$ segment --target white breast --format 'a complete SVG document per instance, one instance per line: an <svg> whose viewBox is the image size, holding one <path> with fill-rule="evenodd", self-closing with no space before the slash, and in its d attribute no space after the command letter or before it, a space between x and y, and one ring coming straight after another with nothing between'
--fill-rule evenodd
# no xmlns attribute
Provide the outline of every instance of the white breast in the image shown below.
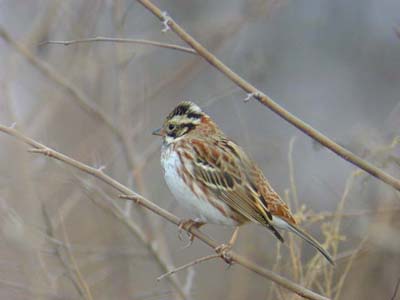
<svg viewBox="0 0 400 300"><path fill-rule="evenodd" d="M200 221L210 223L233 226L237 224L235 221L224 216L218 209L213 206L205 199L201 190L194 185L195 191L200 197L199 199L185 183L179 175L177 169L181 167L181 162L176 152L170 149L173 147L163 146L161 158L161 163L164 169L164 177L170 190L180 205L181 205L191 212Z"/></svg>

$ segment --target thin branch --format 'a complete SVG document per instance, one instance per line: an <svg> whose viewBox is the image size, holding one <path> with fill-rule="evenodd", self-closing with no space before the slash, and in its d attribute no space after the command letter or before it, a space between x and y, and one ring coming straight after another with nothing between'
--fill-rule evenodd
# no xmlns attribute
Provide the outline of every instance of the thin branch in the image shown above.
<svg viewBox="0 0 400 300"><path fill-rule="evenodd" d="M43 212L44 221L47 226L48 236L48 240L55 244L55 254L59 259L61 263L65 268L67 270L68 276L74 286L77 290L79 294L83 297L85 296L85 292L82 287L79 283L74 275L74 273L70 265L62 254L60 250L62 245L66 247L65 243L61 242L56 239L52 222L50 216L49 216L47 211L43 205L42 207L42 214Z"/></svg>
<svg viewBox="0 0 400 300"><path fill-rule="evenodd" d="M39 46L42 46L50 44L62 45L67 46L73 44L85 43L100 42L128 43L133 44L150 45L152 46L164 48L176 50L188 53L197 55L196 51L190 48L177 45L173 44L158 42L149 40L139 39L118 38L102 37L98 36L98 37L82 39L68 40L53 40L45 41L39 44Z"/></svg>
<svg viewBox="0 0 400 300"><path fill-rule="evenodd" d="M35 57L28 49L13 39L11 35L0 26L0 36L20 54L26 58L30 63L38 69L48 78L71 94L73 100L84 110L89 114L103 123L114 135L117 141L121 143L124 156L126 158L128 166L133 170L135 165L134 159L128 146L128 139L121 131L118 127L114 125L110 118L93 103L85 93L78 88L70 81L48 64ZM168 264L164 258L156 249L151 246L151 242L142 231L136 231L135 233L146 246L155 258L157 262L164 271L169 271ZM186 298L180 284L175 277L171 277L172 283L182 298Z"/></svg>
<svg viewBox="0 0 400 300"><path fill-rule="evenodd" d="M245 91L249 98L254 98L284 119L324 146L332 151L341 157L362 169L371 175L390 185L394 188L400 191L400 180L397 179L341 146L288 111L274 101L268 96L237 74L197 41L170 17L166 13L161 10L149 0L136 0L141 4L158 18L164 25L173 31L184 41L190 46L202 57L209 63L222 73L233 82Z"/></svg>
<svg viewBox="0 0 400 300"><path fill-rule="evenodd" d="M68 256L72 264L80 286L85 293L85 298L88 300L93 300L93 297L89 286L84 279L79 267L74 256L71 251L69 244L70 246L70 244L68 236L62 215L60 215L61 226L65 240L66 246L67 244L66 251Z"/></svg>
<svg viewBox="0 0 400 300"><path fill-rule="evenodd" d="M193 269L188 269L188 271L186 277L186 281L184 287L184 291L188 294L190 294L191 293L194 282L195 274L196 276L194 269L192 268Z"/></svg>
<svg viewBox="0 0 400 300"><path fill-rule="evenodd" d="M61 74L54 69L47 63L37 58L25 47L16 41L7 31L0 27L0 37L2 38L20 54L26 58L31 64L37 68L48 78L67 91L79 105L83 109L88 113L101 121L120 139L121 139L119 130L114 125L112 121L100 110L93 103L88 97L71 82Z"/></svg>
<svg viewBox="0 0 400 300"><path fill-rule="evenodd" d="M80 89L55 69L50 65L34 56L26 47L16 41L5 29L0 26L0 36L21 55L27 59L32 65L42 72L42 74L71 95L73 100L86 112L94 118L101 121L114 135L117 140L121 143L124 156L127 159L129 167L134 165L133 159L130 155L130 150L126 144L127 137L124 136L121 131L105 113L95 105L93 101Z"/></svg>
<svg viewBox="0 0 400 300"><path fill-rule="evenodd" d="M0 131L12 136L34 148L31 152L39 153L62 162L76 168L93 176L112 187L123 194L122 198L130 199L143 206L177 226L183 222L179 218L133 191L107 175L101 171L54 150L26 136L14 129L6 126L0 125ZM271 271L261 267L255 263L231 250L223 254L229 257L232 261L264 277L273 281L278 284L307 299L320 300L326 300L329 298L322 296ZM200 240L215 250L220 244L198 229L192 227L187 230ZM155 246L144 238L150 248L154 250Z"/></svg>
<svg viewBox="0 0 400 300"><path fill-rule="evenodd" d="M195 265L206 261L220 257L220 255L218 254L213 254L211 255L205 256L192 261L175 269L163 274L157 278L157 281L159 281L166 277L176 273L183 270L191 267Z"/></svg>
<svg viewBox="0 0 400 300"><path fill-rule="evenodd" d="M291 203L293 203L294 209L295 211L299 211L300 207L299 205L297 189L295 177L295 172L293 158L293 154L294 144L297 137L291 137L289 144L288 155L289 175L290 187ZM303 270L301 262L301 248L295 246L294 240L292 234L289 237L289 246L290 254L292 262L293 269L292 273L296 279L300 279L301 283L303 280Z"/></svg>
<svg viewBox="0 0 400 300"><path fill-rule="evenodd" d="M288 157L289 173L290 187L291 192L295 211L298 211L300 206L299 205L297 189L294 171L293 152L294 144L296 140L296 137L292 137L290 140L289 144Z"/></svg>
<svg viewBox="0 0 400 300"><path fill-rule="evenodd" d="M346 279L352 267L355 260L358 255L359 251L354 251L352 255L350 257L347 263L336 287L336 294L334 298L336 300L340 299L342 289L344 285ZM359 244L357 248L358 249L362 249L368 239L368 234Z"/></svg>
<svg viewBox="0 0 400 300"><path fill-rule="evenodd" d="M125 186L105 174L101 170L86 165L69 157L51 149L36 141L25 136L13 128L1 125L0 126L0 130L14 137L33 147L30 152L43 154L56 159L92 175L113 187L121 193L138 195ZM162 270L167 272L169 271L169 267L152 242L138 226L132 222L130 222L131 228L135 234L148 249ZM174 287L181 298L186 298L186 297L178 281L175 277L170 277L171 282Z"/></svg>

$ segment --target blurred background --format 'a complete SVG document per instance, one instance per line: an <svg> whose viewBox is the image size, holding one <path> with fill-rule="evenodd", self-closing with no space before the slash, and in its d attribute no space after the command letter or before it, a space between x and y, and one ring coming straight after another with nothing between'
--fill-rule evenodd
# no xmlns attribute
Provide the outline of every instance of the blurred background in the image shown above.
<svg viewBox="0 0 400 300"><path fill-rule="evenodd" d="M120 0L92 0L48 1L1 0L0 8L0 123L15 128L50 147L97 168L180 217L190 217L174 201L164 182L159 159L160 140L150 134L179 101L189 99L197 103L237 142L257 161L274 187L290 205L301 225L323 243L336 258L336 267L332 268L312 249L293 236L285 235L287 242L283 246L264 228L249 224L241 229L235 250L259 264L333 299L400 299L395 287L400 279L400 194L322 147L254 100L244 104L245 93L196 55L152 46L106 42L79 43L66 46L43 43L50 40L73 40L99 36L141 39L184 45L172 31L161 33L162 24L136 1ZM156 278L168 270L213 252L199 241L184 250L187 239L179 240L177 228L153 214L117 197L119 193L91 176L45 157L27 152L28 147L13 138L0 133L0 299L188 299L299 299L296 295L237 265L229 267L221 260L209 261L157 282ZM400 101L400 3L396 0L318 0L304 1L282 0L238 0L210 1L164 0L156 3L225 63L287 109L336 141L396 177L400 178ZM231 228L209 225L203 230L222 243L233 233Z"/></svg>

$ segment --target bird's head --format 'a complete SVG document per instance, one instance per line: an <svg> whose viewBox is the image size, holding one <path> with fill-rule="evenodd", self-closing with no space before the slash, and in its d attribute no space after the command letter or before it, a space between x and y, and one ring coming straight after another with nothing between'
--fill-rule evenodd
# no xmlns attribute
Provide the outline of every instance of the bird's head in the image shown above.
<svg viewBox="0 0 400 300"><path fill-rule="evenodd" d="M158 135L163 137L164 143L169 144L177 140L190 132L200 125L209 118L197 105L189 101L184 101L179 103L166 118L164 122L162 127L153 131L153 135Z"/></svg>

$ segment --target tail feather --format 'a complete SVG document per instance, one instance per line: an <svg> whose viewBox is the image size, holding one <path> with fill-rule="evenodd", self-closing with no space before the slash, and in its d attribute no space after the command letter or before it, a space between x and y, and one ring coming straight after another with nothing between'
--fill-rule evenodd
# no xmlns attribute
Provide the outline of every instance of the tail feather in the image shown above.
<svg viewBox="0 0 400 300"><path fill-rule="evenodd" d="M310 235L298 227L292 224L287 223L287 229L288 229L304 240L316 249L328 260L330 264L335 265L333 259L329 253L325 250L319 242Z"/></svg>

